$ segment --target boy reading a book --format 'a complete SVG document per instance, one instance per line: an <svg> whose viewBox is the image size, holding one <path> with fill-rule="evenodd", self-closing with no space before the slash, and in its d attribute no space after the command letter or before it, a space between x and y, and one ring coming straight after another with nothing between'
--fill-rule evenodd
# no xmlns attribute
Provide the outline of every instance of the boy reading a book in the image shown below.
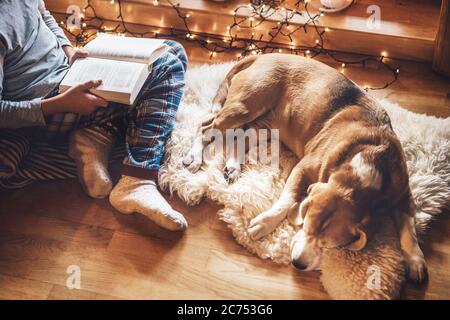
<svg viewBox="0 0 450 320"><path fill-rule="evenodd" d="M58 87L74 61L87 55L84 51L74 49L45 6L43 0L0 0L0 128L16 128L33 127L44 132L46 137L54 137L70 134L69 154L76 162L80 182L89 196L96 198L109 196L110 204L124 214L137 212L145 215L159 225L170 230L183 230L188 226L185 218L168 204L157 189L156 180L166 142L173 128L176 113L182 94L187 60L183 47L174 41L166 41L167 49L152 65L152 70L139 93L137 101L133 106L110 103L90 92L101 85L101 81L94 79L73 87L58 95ZM113 189L108 169L109 152L116 136L110 124L119 122L126 123L126 145L127 155L123 162L121 179Z"/></svg>

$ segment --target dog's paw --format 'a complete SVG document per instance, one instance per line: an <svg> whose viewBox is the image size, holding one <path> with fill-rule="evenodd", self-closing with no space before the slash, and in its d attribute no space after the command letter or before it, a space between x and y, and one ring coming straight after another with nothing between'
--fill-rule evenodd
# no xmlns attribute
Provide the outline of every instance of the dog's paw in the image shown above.
<svg viewBox="0 0 450 320"><path fill-rule="evenodd" d="M192 150L191 150L184 156L183 161L184 167L185 165L188 169L190 171L193 173L197 172L200 168L202 164L202 160L201 156L198 156L198 153Z"/></svg>
<svg viewBox="0 0 450 320"><path fill-rule="evenodd" d="M231 184L232 183L233 183L240 177L241 173L241 169L240 165L236 165L232 164L233 165L227 164L224 169L224 177L227 182Z"/></svg>
<svg viewBox="0 0 450 320"><path fill-rule="evenodd" d="M421 255L414 255L416 256L412 256L406 257L406 261L408 273L408 278L418 283L420 283L424 281L428 276L427 268L425 260L423 256Z"/></svg>
<svg viewBox="0 0 450 320"><path fill-rule="evenodd" d="M251 220L247 231L250 236L251 240L258 240L262 238L270 233L274 230L276 226L271 220L267 218L267 215L263 214L260 215Z"/></svg>
<svg viewBox="0 0 450 320"><path fill-rule="evenodd" d="M258 223L260 224L257 224L248 228L248 234L249 234L251 239L255 241L260 239L267 235L266 229L268 229L262 223Z"/></svg>

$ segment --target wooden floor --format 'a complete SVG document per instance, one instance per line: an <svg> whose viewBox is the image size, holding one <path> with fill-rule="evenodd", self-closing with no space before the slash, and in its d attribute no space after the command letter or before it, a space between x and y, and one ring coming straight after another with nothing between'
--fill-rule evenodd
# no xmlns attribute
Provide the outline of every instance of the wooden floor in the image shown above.
<svg viewBox="0 0 450 320"><path fill-rule="evenodd" d="M214 215L218 208L215 204L207 202L195 207L188 207L175 197L170 201L176 209L185 214L189 223L189 228L185 234L173 233L162 230L138 215L124 216L112 209L107 200L93 200L84 195L76 180L38 183L19 190L0 190L0 299L156 299L160 298L169 299L329 299L328 295L321 286L318 272L301 273L288 266L282 266L253 256L235 242L226 225ZM400 81L390 88L376 93L377 97L386 97L415 111L445 117L450 116L450 81L431 72L427 65L403 63ZM424 249L429 267L430 278L428 283L420 286L407 283L401 297L408 299L450 299L450 217L445 213L432 227L425 239ZM345 73L359 84L374 83L386 75L378 69L347 68ZM67 269L70 265L78 265L81 271L81 290L66 289ZM195 50L188 48L192 62L206 62Z"/></svg>

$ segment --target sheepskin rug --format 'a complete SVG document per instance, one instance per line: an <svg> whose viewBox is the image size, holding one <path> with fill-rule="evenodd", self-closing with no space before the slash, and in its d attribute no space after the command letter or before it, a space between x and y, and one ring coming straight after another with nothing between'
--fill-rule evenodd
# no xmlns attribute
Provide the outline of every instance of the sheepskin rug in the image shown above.
<svg viewBox="0 0 450 320"><path fill-rule="evenodd" d="M194 174L187 170L182 163L183 156L190 149L200 123L212 113L211 102L220 84L233 64L205 65L191 69L187 74L187 87L179 111L172 137L167 146L166 159L160 173L160 183L162 188L178 194L188 205L197 205L205 196L225 206L217 213L219 218L227 223L237 241L252 253L263 259L271 259L278 263L289 264L289 243L296 231L286 220L271 234L257 241L252 241L247 232L247 227L251 219L269 208L280 195L288 173L297 160L293 154L281 146L280 167L276 168L259 164L245 165L242 175L234 184L228 184L223 177L222 160L219 156L203 165L200 171ZM415 114L387 101L381 101L391 118L395 130L399 136L405 150L410 177L410 182L417 209L416 217L418 232L423 232L431 220L435 218L450 202L450 118L442 119ZM391 221L384 221L385 225L364 250L357 252L335 249L324 252L321 265L321 280L324 287L333 299L390 299L398 297L402 284L405 280L405 268L396 232Z"/></svg>

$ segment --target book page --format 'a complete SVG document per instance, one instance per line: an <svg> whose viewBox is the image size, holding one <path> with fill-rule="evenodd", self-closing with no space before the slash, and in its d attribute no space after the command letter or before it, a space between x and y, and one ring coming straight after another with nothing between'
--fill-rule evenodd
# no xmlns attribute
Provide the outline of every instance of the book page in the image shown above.
<svg viewBox="0 0 450 320"><path fill-rule="evenodd" d="M61 85L71 87L90 80L102 80L103 84L96 89L119 92L130 93L132 92L137 81L142 75L143 69L147 70L148 66L144 64L130 62L109 60L88 57L88 58L76 60L63 80Z"/></svg>
<svg viewBox="0 0 450 320"><path fill-rule="evenodd" d="M99 58L137 62L149 64L151 63L155 52L159 52L161 48L165 47L163 43L165 40L155 39L124 37L100 33L97 38L88 43L84 48L88 51L90 56Z"/></svg>

